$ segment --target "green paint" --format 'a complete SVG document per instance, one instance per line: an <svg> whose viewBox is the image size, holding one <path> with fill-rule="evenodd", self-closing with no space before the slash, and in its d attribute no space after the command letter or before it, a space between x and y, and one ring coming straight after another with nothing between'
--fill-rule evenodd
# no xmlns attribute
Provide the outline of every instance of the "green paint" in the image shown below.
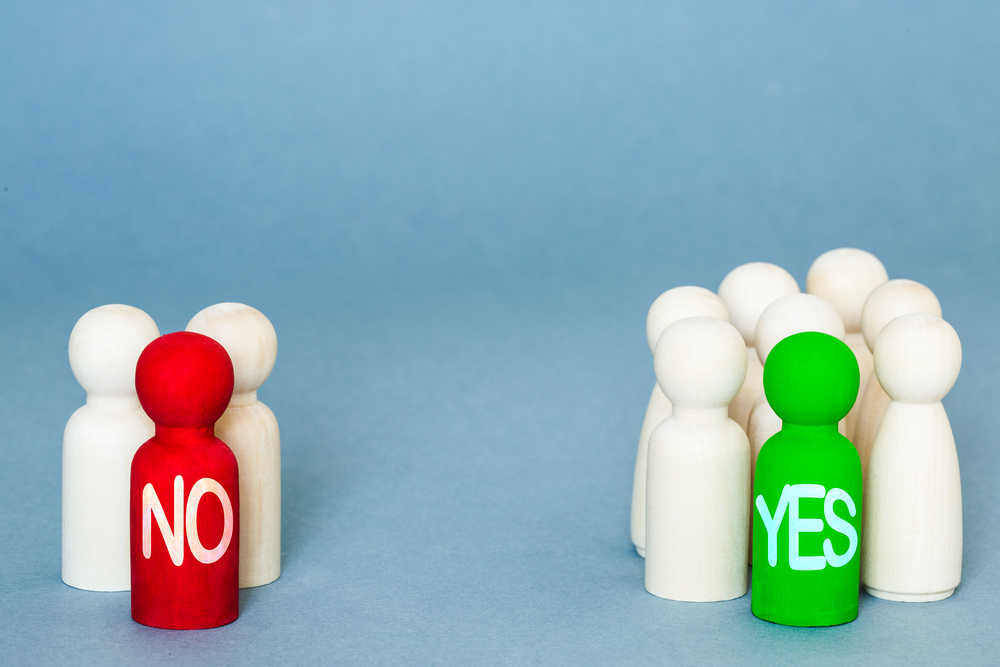
<svg viewBox="0 0 1000 667"><path fill-rule="evenodd" d="M782 429L764 444L757 459L754 483L753 528L752 612L759 618L781 624L799 626L827 626L853 621L858 613L862 485L860 458L852 443L838 432L837 423L848 413L857 396L860 378L858 363L849 347L834 337L815 331L788 336L771 350L764 369L764 387L768 402L783 422Z"/></svg>

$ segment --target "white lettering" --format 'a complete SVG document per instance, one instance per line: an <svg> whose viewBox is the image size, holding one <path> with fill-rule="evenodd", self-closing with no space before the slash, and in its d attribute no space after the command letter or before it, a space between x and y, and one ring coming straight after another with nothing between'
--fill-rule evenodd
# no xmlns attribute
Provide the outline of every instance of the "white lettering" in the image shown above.
<svg viewBox="0 0 1000 667"><path fill-rule="evenodd" d="M768 562L771 567L775 567L777 563L777 541L778 531L783 520L786 509L788 505L788 493L791 487L789 485L785 485L779 498L773 518L770 514L765 500L762 495L758 495L756 502L756 506L761 516L767 534L768 544Z"/></svg>
<svg viewBox="0 0 1000 667"><path fill-rule="evenodd" d="M824 527L823 521L819 519L813 519L799 518L799 499L804 498L823 498L826 492L825 488L821 485L809 484L798 484L791 487L791 496L789 504L789 564L791 569L801 571L823 570L827 564L826 558L822 556L799 556L799 533L814 532L821 532Z"/></svg>
<svg viewBox="0 0 1000 667"><path fill-rule="evenodd" d="M234 528L233 508L229 497L224 488L214 479L202 478L192 487L188 500L186 515L186 525L189 547L195 559L204 564L209 564L217 561L225 554L232 539ZM224 523L223 534L218 545L209 551L202 544L198 533L197 520L197 513L202 496L207 493L211 493L217 496L221 502L223 509Z"/></svg>
<svg viewBox="0 0 1000 667"><path fill-rule="evenodd" d="M184 484L182 476L178 475L174 480L174 525L171 531L164 511L156 493L151 483L147 483L143 488L142 501L142 524L143 556L147 559L151 558L152 550L152 524L151 516L155 517L172 562L179 567L183 563L184 551L184 527L183 520Z"/></svg>
<svg viewBox="0 0 1000 667"><path fill-rule="evenodd" d="M847 564L855 554L858 544L857 530L849 523L835 514L833 505L838 500L843 501L852 517L856 516L856 508L853 500L843 489L835 488L829 491L824 502L824 513L827 524L834 530L848 537L849 543L847 551L842 555L837 555L834 550L830 539L826 539L823 545L824 555L831 566L840 567Z"/></svg>
<svg viewBox="0 0 1000 667"><path fill-rule="evenodd" d="M231 501L227 493L220 483L210 478L199 479L191 488L186 511L184 505L184 480L180 474L174 478L174 515L173 530L169 525L165 512L152 484L147 482L142 491L142 553L147 560L152 556L152 518L156 520L172 562L177 566L181 566L184 558L184 535L186 529L189 547L195 559L204 564L216 562L225 554L232 540L235 526L235 519ZM200 540L197 524L198 510L202 496L210 492L219 498L223 509L223 533L218 545L210 550L205 548Z"/></svg>
<svg viewBox="0 0 1000 667"><path fill-rule="evenodd" d="M767 533L768 547L768 564L772 567L777 567L777 539L779 530L787 509L789 520L789 564L791 569L799 571L815 571L824 569L828 563L833 567L841 567L847 564L857 552L858 538L855 527L834 513L834 503L839 500L845 504L851 517L856 516L857 509L853 500L843 489L831 488L828 493L822 485L810 484L785 485L772 518L763 495L758 495L755 503ZM824 531L824 519L804 518L799 516L799 499L804 498L824 498L824 516L827 524L834 530L848 537L849 543L847 551L842 556L835 553L830 539L823 540L823 556L801 556L799 548L800 533L812 533Z"/></svg>

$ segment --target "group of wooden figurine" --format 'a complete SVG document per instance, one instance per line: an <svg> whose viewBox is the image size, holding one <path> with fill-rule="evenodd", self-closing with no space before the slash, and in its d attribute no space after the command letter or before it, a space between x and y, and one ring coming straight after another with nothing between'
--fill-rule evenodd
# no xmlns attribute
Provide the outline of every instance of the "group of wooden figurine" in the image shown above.
<svg viewBox="0 0 1000 667"><path fill-rule="evenodd" d="M770 263L750 263L730 271L716 293L697 287L678 287L662 294L648 311L647 334L657 378L641 430L633 487L631 536L638 553L645 557L645 588L655 596L681 601L717 601L742 597L748 590L748 557L752 565L751 610L758 618L788 625L823 626L848 622L858 617L859 583L873 596L894 601L925 602L948 598L960 583L962 555L962 508L958 458L951 427L941 401L955 383L961 366L961 345L955 330L943 319L940 304L930 288L910 280L890 280L881 262L867 251L845 248L825 252L810 266L804 295L790 273Z"/></svg>
<svg viewBox="0 0 1000 667"><path fill-rule="evenodd" d="M153 320L143 311L127 305L105 305L89 311L76 323L69 340L69 359L73 373L87 393L87 401L67 422L63 444L62 528L62 580L70 586L91 591L131 591L132 618L141 624L168 629L210 628L233 622L239 615L239 589L271 583L280 576L280 446L278 424L271 410L257 400L256 391L269 375L277 358L277 337L269 320L253 307L225 302L200 311L183 331L161 336Z"/></svg>

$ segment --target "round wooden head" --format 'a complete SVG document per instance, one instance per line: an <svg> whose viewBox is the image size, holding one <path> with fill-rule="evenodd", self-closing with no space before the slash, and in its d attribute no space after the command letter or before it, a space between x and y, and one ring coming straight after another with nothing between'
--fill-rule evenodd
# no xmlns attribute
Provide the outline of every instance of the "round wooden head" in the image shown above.
<svg viewBox="0 0 1000 667"><path fill-rule="evenodd" d="M917 313L900 316L888 323L882 330L874 348L874 364L877 377L885 391L892 400L904 403L923 404L940 402L952 388L960 372L962 357L961 343L953 327L942 319L930 314Z"/></svg>
<svg viewBox="0 0 1000 667"><path fill-rule="evenodd" d="M882 263L872 254L863 250L852 248L840 248L823 253L812 264L807 275L807 293L820 297L832 304L840 315L848 333L856 333L861 331L861 313L865 301L874 289L888 280L888 275Z"/></svg>
<svg viewBox="0 0 1000 667"><path fill-rule="evenodd" d="M747 346L755 346L754 335L758 320L765 308L779 298L800 292L800 288L794 278L784 269L774 264L759 262L755 262L742 265L734 269L725 277L720 285L718 293L728 309L729 321L741 334Z"/></svg>
<svg viewBox="0 0 1000 667"><path fill-rule="evenodd" d="M862 312L862 332L869 350L873 350L879 335L886 324L897 317L912 313L925 313L938 317L942 316L941 306L937 298L929 288L915 281L903 279L896 279L887 282L874 290L866 300Z"/></svg>
<svg viewBox="0 0 1000 667"><path fill-rule="evenodd" d="M277 342L275 330L268 318L254 308L240 303L221 303L206 308L194 316L185 329L211 337L224 347L232 360L235 377L234 394L244 394L257 390L269 376L275 364L277 353Z"/></svg>
<svg viewBox="0 0 1000 667"><path fill-rule="evenodd" d="M680 320L667 328L658 341L654 355L654 368L661 390L674 405L695 408L726 408L743 385L747 368L747 351L743 339L733 326L716 318L699 316Z"/></svg>
<svg viewBox="0 0 1000 667"><path fill-rule="evenodd" d="M761 363L765 363L770 352L778 342L791 335L807 331L816 331L831 335L843 341L845 337L845 328L839 315L832 305L820 298L809 294L794 294L778 299L767 307L759 318L754 336L756 352Z"/></svg>
<svg viewBox="0 0 1000 667"><path fill-rule="evenodd" d="M814 425L835 424L845 417L855 402L860 384L860 371L855 355L845 343L833 336L819 332L803 332L784 338L771 350L764 368L763 384L768 402L777 415L785 422L800 425Z"/></svg>
<svg viewBox="0 0 1000 667"><path fill-rule="evenodd" d="M210 337L191 332L179 332L165 335L155 340L144 349L138 360L135 377L136 392L143 408L157 426L177 428L204 428L214 425L227 408L233 391L234 381L233 366L224 348Z"/></svg>
<svg viewBox="0 0 1000 667"><path fill-rule="evenodd" d="M683 286L666 291L654 301L647 316L646 329L647 339L651 352L655 352L656 343L666 328L678 320L696 316L703 316L728 321L728 310L719 296L707 289L693 286Z"/></svg>
<svg viewBox="0 0 1000 667"><path fill-rule="evenodd" d="M159 336L159 332L153 320L142 310L127 305L113 304L98 307L84 314L73 328L69 342L69 358L72 370L79 383L86 391L97 395L116 396L133 394L136 363L142 351L148 344Z"/></svg>

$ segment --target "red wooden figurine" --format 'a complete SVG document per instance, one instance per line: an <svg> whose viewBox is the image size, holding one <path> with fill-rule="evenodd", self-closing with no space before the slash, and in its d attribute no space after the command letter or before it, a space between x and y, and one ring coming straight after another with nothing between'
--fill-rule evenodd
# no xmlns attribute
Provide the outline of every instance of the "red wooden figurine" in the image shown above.
<svg viewBox="0 0 1000 667"><path fill-rule="evenodd" d="M136 390L142 407L155 424L155 435L139 448L132 460L130 498L131 594L132 618L143 625L171 629L195 629L216 627L233 622L239 615L239 485L237 459L226 444L214 436L214 425L228 405L235 384L232 363L224 348L210 337L180 331L157 338L143 350L136 368Z"/></svg>

